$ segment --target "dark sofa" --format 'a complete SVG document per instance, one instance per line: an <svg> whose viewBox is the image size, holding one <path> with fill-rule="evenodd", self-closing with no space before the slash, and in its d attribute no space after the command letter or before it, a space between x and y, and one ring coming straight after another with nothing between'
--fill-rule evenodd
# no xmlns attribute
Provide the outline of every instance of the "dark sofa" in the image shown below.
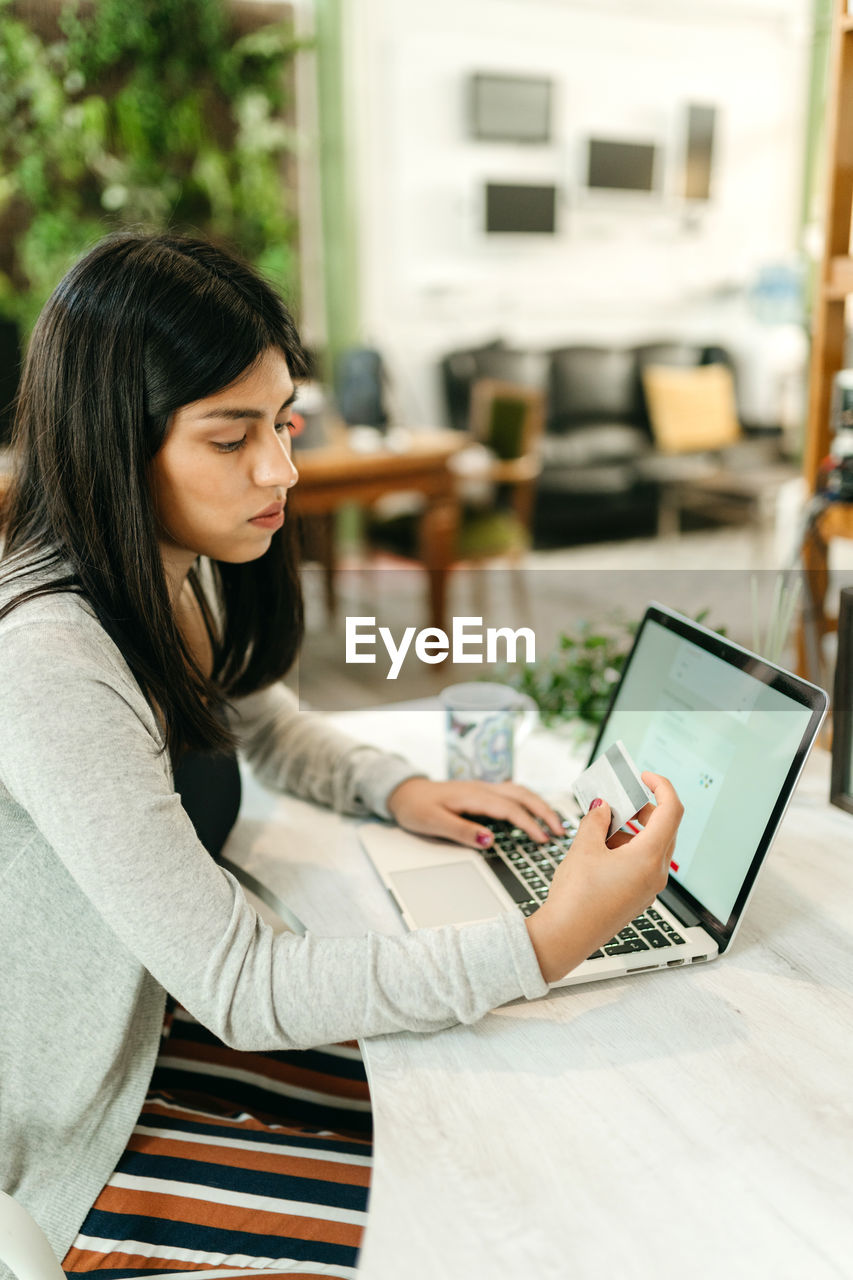
<svg viewBox="0 0 853 1280"><path fill-rule="evenodd" d="M548 351L515 350L498 340L479 347L450 353L441 361L440 370L449 425L461 430L467 427L471 385L479 378L495 377L540 388L547 394L546 432L542 445L543 467L537 490L534 530L538 544L651 534L656 530L659 490L655 475L654 442L641 380L644 365L692 366L720 362L732 365L726 349L674 341L651 342L635 346L571 345Z"/></svg>

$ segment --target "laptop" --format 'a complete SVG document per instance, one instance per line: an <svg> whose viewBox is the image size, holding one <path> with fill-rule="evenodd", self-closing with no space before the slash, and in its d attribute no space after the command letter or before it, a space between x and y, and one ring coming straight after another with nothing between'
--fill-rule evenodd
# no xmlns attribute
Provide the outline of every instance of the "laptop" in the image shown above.
<svg viewBox="0 0 853 1280"><path fill-rule="evenodd" d="M650 908L554 986L560 986L709 961L723 954L730 946L828 707L828 695L821 689L662 605L649 604L592 749L589 764L621 738L640 770L650 769L671 779L685 808L670 866L668 884ZM496 833L494 847L482 853L371 822L358 829L362 845L409 929L490 919L513 907L529 916L547 896L548 886L577 829L578 817L565 819L566 835L542 846L508 824L486 821ZM566 795L578 770L572 769L564 782Z"/></svg>

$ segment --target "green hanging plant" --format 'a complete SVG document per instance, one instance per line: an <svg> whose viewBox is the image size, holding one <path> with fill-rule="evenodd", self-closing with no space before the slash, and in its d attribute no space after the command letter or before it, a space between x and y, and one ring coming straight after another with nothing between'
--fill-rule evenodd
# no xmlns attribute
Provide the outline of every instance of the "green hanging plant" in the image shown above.
<svg viewBox="0 0 853 1280"><path fill-rule="evenodd" d="M297 293L295 209L283 180L283 165L296 143L283 115L288 105L287 68L300 45L287 22L277 22L237 37L221 0L96 0L95 4L68 3L59 8L60 39L48 42L15 15L13 0L0 0L0 313L28 331L50 291L77 256L108 231L126 227L186 230L231 244L292 298Z"/></svg>

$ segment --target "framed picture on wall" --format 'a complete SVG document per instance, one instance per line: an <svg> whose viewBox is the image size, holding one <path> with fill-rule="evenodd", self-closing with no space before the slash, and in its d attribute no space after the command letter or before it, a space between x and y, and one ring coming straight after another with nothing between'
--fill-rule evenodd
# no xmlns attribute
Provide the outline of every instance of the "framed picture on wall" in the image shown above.
<svg viewBox="0 0 853 1280"><path fill-rule="evenodd" d="M660 185L661 151L656 142L594 137L587 140L585 185L588 190L657 194Z"/></svg>
<svg viewBox="0 0 853 1280"><path fill-rule="evenodd" d="M841 590L838 624L838 649L834 687L832 760L830 801L853 815L853 586Z"/></svg>
<svg viewBox="0 0 853 1280"><path fill-rule="evenodd" d="M551 137L552 82L544 77L492 74L473 74L469 81L469 135L477 140L537 144L549 143Z"/></svg>
<svg viewBox="0 0 853 1280"><path fill-rule="evenodd" d="M527 233L554 234L556 230L557 188L552 184L543 185L495 183L487 182L485 189L485 232L490 233Z"/></svg>

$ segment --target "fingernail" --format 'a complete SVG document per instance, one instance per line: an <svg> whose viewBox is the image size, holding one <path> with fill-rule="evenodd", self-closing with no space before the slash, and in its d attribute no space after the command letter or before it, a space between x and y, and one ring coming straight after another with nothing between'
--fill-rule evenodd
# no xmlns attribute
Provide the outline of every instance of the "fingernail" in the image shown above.
<svg viewBox="0 0 853 1280"><path fill-rule="evenodd" d="M591 803L589 807L590 811L602 805L604 801L600 798L595 798Z"/></svg>
<svg viewBox="0 0 853 1280"><path fill-rule="evenodd" d="M476 836L476 841L479 846L484 847L491 845L493 838L492 833L488 831L479 831Z"/></svg>

